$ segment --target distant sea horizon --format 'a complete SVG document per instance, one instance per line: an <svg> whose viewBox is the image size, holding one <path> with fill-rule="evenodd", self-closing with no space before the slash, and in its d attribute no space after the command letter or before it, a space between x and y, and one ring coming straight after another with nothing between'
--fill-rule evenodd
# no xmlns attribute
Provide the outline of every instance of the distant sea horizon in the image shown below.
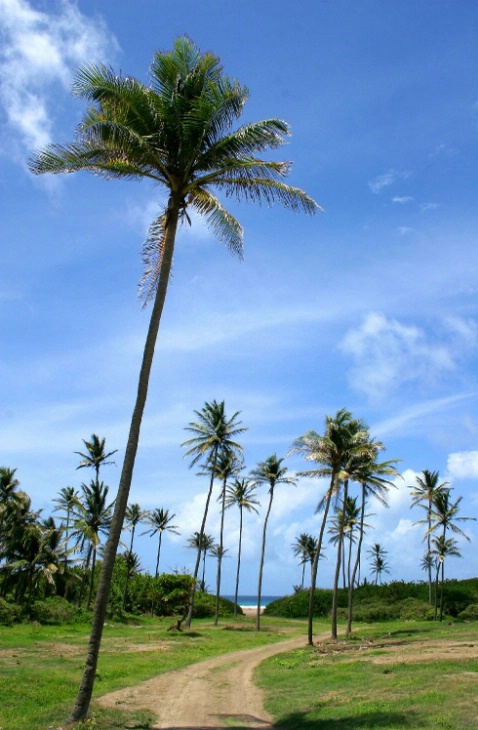
<svg viewBox="0 0 478 730"><path fill-rule="evenodd" d="M238 594L238 605L242 607L257 607L258 599L257 595L252 595ZM275 600L276 600L282 597L278 595L261 595L261 606L265 607L267 605ZM234 601L234 595L226 595L222 596L230 601Z"/></svg>

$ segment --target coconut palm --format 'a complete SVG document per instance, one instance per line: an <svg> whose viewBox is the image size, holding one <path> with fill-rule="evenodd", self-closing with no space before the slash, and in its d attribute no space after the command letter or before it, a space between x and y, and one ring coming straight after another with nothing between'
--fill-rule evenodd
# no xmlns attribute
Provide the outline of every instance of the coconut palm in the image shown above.
<svg viewBox="0 0 478 730"><path fill-rule="evenodd" d="M201 535L199 532L194 532L192 536L188 540L188 547L200 552L202 560L202 577L199 583L199 590L202 592L206 592L205 572L206 566L206 558L208 553L211 553L216 544L213 536L206 534Z"/></svg>
<svg viewBox="0 0 478 730"><path fill-rule="evenodd" d="M238 551L236 575L234 601L234 618L237 618L238 594L240 573L242 544L243 520L243 510L258 513L256 505L260 507L260 503L255 497L255 485L247 478L236 478L232 484L226 487L226 499L225 503L226 509L236 505L239 507L240 516L239 533Z"/></svg>
<svg viewBox="0 0 478 730"><path fill-rule="evenodd" d="M446 538L444 534L432 538L432 549L431 554L435 559L436 570L435 577L435 598L434 619L436 622L438 607L438 582L440 577L440 612L439 617L440 623L443 619L444 578L444 566L446 557L462 557L457 546L457 541L453 538Z"/></svg>
<svg viewBox="0 0 478 730"><path fill-rule="evenodd" d="M423 470L421 477L417 476L415 485L409 485L413 499L410 507L417 505L427 510L427 517L425 522L427 529L425 536L427 543L427 552L431 555L431 534L432 520L431 516L433 503L436 495L450 488L447 482L439 483L439 472L435 471ZM432 605L432 561L428 561L428 576L429 598L429 604ZM423 524L423 521L418 522Z"/></svg>
<svg viewBox="0 0 478 730"><path fill-rule="evenodd" d="M390 574L389 565L386 559L387 552L380 544L376 543L367 551L371 558L371 569L372 575L375 575L375 585L381 583L381 577L383 573Z"/></svg>
<svg viewBox="0 0 478 730"><path fill-rule="evenodd" d="M82 497L78 504L73 507L74 522L71 536L76 538L77 545L82 550L87 546L84 577L85 578L91 563L91 572L89 589L86 608L90 610L95 574L96 560L98 548L101 541L101 535L107 535L111 524L111 516L113 508L113 503L107 504L107 496L110 488L102 482L91 480L90 485L81 484ZM80 606L82 600L83 578L79 600Z"/></svg>
<svg viewBox="0 0 478 730"><path fill-rule="evenodd" d="M122 76L103 66L88 65L77 72L73 87L75 95L92 103L78 128L76 142L65 146L53 145L35 155L29 163L34 174L85 171L115 179L147 178L167 191L167 200L150 229L144 250L145 272L141 286L146 301L154 300L139 379L136 403L134 408L109 542L106 548L86 664L72 719L76 721L85 717L90 703L110 585L133 473L154 350L171 271L178 221L188 219L188 207L203 217L213 233L235 254L242 256L243 232L239 222L222 206L213 189L250 201L278 202L287 208L312 214L320 207L302 191L283 183L291 163L260 159L257 155L281 145L289 134L289 127L283 120L271 119L232 129L241 114L248 95L247 89L224 75L219 59L211 53L202 54L188 38L178 38L171 52L156 52L150 68L151 85L147 86L130 76Z"/></svg>
<svg viewBox="0 0 478 730"><path fill-rule="evenodd" d="M317 550L312 568L311 584L309 600L308 625L308 644L313 646L313 614L318 562L322 549L325 528L333 495L337 497L341 486L341 474L353 456L357 456L362 453L364 441L364 433L356 427L358 422L352 418L351 413L345 409L340 409L334 417L327 416L325 420L325 435L320 435L313 429L297 439L292 446L290 453L298 453L303 455L306 461L313 461L320 466L311 470L298 472L298 476L302 476L318 478L329 477L330 481L327 490L318 503L317 512L324 510L317 542ZM336 638L332 624L332 637Z"/></svg>
<svg viewBox="0 0 478 730"><path fill-rule="evenodd" d="M388 506L388 494L390 487L396 487L395 483L386 477L398 477L396 466L398 459L392 459L382 462L377 461L378 454L384 449L384 445L379 441L371 440L370 445L370 458L362 460L359 467L355 472L355 480L361 487L361 504L358 542L353 570L349 583L348 610L348 617L346 634L350 637L352 630L353 597L360 565L363 539L366 526L365 519L366 504L370 498L375 498L384 506Z"/></svg>
<svg viewBox="0 0 478 730"><path fill-rule="evenodd" d="M152 528L141 534L149 534L150 538L156 535L158 536L158 545L155 570L155 579L157 579L159 574L159 567L162 543L162 537L164 532L170 532L173 534L179 534L177 526L170 524L176 515L174 514L169 515L169 510L165 510L161 508L157 508L153 512L148 514L146 521ZM154 602L155 596L153 591L151 607L151 615L154 615Z"/></svg>
<svg viewBox="0 0 478 730"><path fill-rule="evenodd" d="M57 498L52 501L57 504L53 511L60 511L66 514L64 528L65 536L65 560L67 560L67 555L70 530L70 520L73 509L79 505L79 495L77 490L73 486L62 487Z"/></svg>
<svg viewBox="0 0 478 730"><path fill-rule="evenodd" d="M230 419L226 416L224 400L219 403L214 400L210 403L206 403L201 411L194 411L199 420L190 423L186 430L191 432L195 435L182 444L187 450L184 456L193 456L190 467L194 466L201 458L205 458L205 464L202 473L206 472L210 474L210 480L201 527L199 533L201 539L204 533L215 478L217 477L217 466L219 455L228 451L230 455L242 456L243 447L233 439L248 429L241 426L238 420L239 412L235 412ZM195 592L202 548L200 539L193 576L194 579L186 622L186 626L190 626L192 618Z"/></svg>
<svg viewBox="0 0 478 730"><path fill-rule="evenodd" d="M116 450L106 453L105 450L105 446L106 438L100 439L96 434L92 434L90 442L83 439L83 442L86 448L86 453L78 452L74 452L82 457L82 459L77 469L85 468L94 468L96 481L99 482L99 473L101 465L108 465L113 464L116 462L106 460L111 456L118 452Z"/></svg>
<svg viewBox="0 0 478 730"><path fill-rule="evenodd" d="M221 492L218 499L221 505L220 534L217 555L218 560L217 565L215 613L214 625L218 625L219 609L219 603L221 583L222 558L225 553L224 546L224 524L226 500L226 489L228 480L239 473L243 467L242 459L239 459L234 451L226 448L219 452L215 467L216 474L216 478L222 481Z"/></svg>
<svg viewBox="0 0 478 730"><path fill-rule="evenodd" d="M305 533L301 533L296 539L292 546L294 555L300 558L300 565L302 565L302 572L300 589L303 590L305 577L305 567L308 562L313 563L316 547L316 540L312 535Z"/></svg>
<svg viewBox="0 0 478 730"><path fill-rule="evenodd" d="M443 538L448 530L463 537L468 541L470 540L469 536L455 523L462 522L476 521L476 518L470 517L459 516L460 505L463 498L459 497L454 503L451 499L451 489L444 489L437 492L434 497L430 514L430 524L429 533L432 534L441 528Z"/></svg>
<svg viewBox="0 0 478 730"><path fill-rule="evenodd" d="M296 480L287 476L287 467L282 467L283 458L279 458L276 454L269 456L264 462L259 462L256 468L250 471L251 477L255 486L264 484L268 486L269 501L263 527L262 541L258 583L258 596L256 626L256 630L260 632L261 598L262 588L263 570L265 555L267 526L272 506L275 489L279 484L284 484L290 486L296 486Z"/></svg>
<svg viewBox="0 0 478 730"><path fill-rule="evenodd" d="M133 551L134 538L137 525L149 517L149 512L146 510L142 510L139 504L133 503L126 508L124 528L128 530L131 529L131 536L129 549L125 555L128 556L132 556L136 555ZM123 610L126 604L129 580L134 573L134 571L128 568L129 564L127 561L127 568L125 576L125 583L123 595ZM132 557L126 559L126 561L130 560L131 565Z"/></svg>

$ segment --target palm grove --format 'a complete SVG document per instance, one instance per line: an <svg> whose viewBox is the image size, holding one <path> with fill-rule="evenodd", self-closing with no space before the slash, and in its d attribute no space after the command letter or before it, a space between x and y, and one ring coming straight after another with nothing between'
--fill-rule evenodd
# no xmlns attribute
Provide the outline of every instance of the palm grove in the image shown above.
<svg viewBox="0 0 478 730"><path fill-rule="evenodd" d="M129 76L118 75L106 67L89 65L79 69L73 82L73 93L89 104L71 145L52 145L36 154L29 163L34 174L86 171L110 179L148 178L166 191L166 202L153 222L143 248L144 274L139 288L145 303L152 302L152 311L141 364L136 397L117 494L112 505L96 471L92 484L83 486L79 497L65 492L62 496L66 510L63 530L89 554L88 568L94 567L101 532L109 534L102 557L85 670L71 719L82 719L88 711L121 533L124 525L154 351L169 281L178 224L190 221L188 209L204 218L212 233L236 256L242 257L243 229L216 196L216 191L242 200L270 204L276 202L292 210L313 214L320 208L310 196L284 182L291 163L260 159L257 155L279 147L290 133L287 123L277 118L235 127L248 96L247 89L225 75L217 57L210 53L201 54L188 38L179 38L171 52L155 54L150 69L149 87ZM323 467L322 455L305 439L294 447L318 464L313 473L330 476L330 487L324 499L324 522L340 483L346 494L349 478L342 479L343 458ZM13 562L8 553L16 519L13 514L24 512L25 524L39 524L40 516L31 512L27 496L18 498L18 490L10 485L13 495L2 508L10 514L2 531L3 568ZM44 550L61 552L65 544L52 521L34 536L30 558ZM199 433L188 445L193 461L208 456L203 466L213 483L218 465L219 445L202 446ZM265 462L258 467L257 483L268 484L271 506L275 485L280 483L282 466L279 459L275 464ZM81 509L91 501L107 512L98 520L80 535ZM348 466L355 468L354 459L365 458L366 447L348 450ZM198 555L193 578L197 578L204 537L205 515L198 539ZM374 481L362 475L364 494L391 473L386 471ZM322 527L312 568L312 588L324 535ZM131 547L126 573L129 578L124 590L125 602L134 567ZM368 448L368 468L373 470L380 446ZM25 595L32 596L35 570L30 567ZM345 526L344 520L339 520L338 552L340 558ZM55 563L47 560L42 571L47 581L56 580L49 567ZM129 523L133 532L140 519L131 512ZM194 584L187 617L189 623L194 601ZM218 554L219 576L222 556L220 542ZM231 496L224 491L223 509ZM62 555L62 565L68 565L68 555ZM232 438L237 457L241 455ZM275 472L266 472L273 465ZM358 429L355 438L361 440Z"/></svg>

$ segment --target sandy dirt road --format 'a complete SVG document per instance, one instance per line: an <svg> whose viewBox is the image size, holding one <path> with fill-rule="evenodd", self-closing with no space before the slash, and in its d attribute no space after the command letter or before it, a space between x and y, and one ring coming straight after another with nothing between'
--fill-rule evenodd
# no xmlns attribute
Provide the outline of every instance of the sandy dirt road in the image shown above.
<svg viewBox="0 0 478 730"><path fill-rule="evenodd" d="M306 638L302 637L254 649L231 653L195 664L176 671L166 673L129 688L103 695L98 701L104 707L122 707L126 709L144 708L150 710L157 719L152 728L164 730L170 729L197 730L238 726L259 730L272 727L272 718L264 709L262 691L253 684L253 670L264 660L279 653L306 646Z"/></svg>

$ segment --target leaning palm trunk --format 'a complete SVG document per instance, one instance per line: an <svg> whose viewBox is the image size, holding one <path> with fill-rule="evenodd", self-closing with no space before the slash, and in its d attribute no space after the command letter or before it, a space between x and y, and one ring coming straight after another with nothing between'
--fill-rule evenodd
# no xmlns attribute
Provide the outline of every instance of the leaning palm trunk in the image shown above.
<svg viewBox="0 0 478 730"><path fill-rule="evenodd" d="M226 487L226 478L223 482L221 506L220 539L219 546L217 572L216 591L215 614L214 626L218 625L221 578L221 573L223 550L224 528L225 507Z"/></svg>
<svg viewBox="0 0 478 730"><path fill-rule="evenodd" d="M261 600L262 584L264 560L265 556L266 540L267 525L272 505L273 497L273 492L271 491L269 503L264 523L263 530L262 544L260 566L259 570L258 587L257 609L256 624L256 631L260 631Z"/></svg>
<svg viewBox="0 0 478 730"><path fill-rule="evenodd" d="M129 434L117 496L102 565L92 621L92 628L89 641L85 668L71 717L72 722L83 719L87 714L92 694L109 594L117 549L123 525L130 489L139 439L142 418L146 401L150 374L159 327L169 281L179 214L179 203L171 198L171 205L169 209L163 256L161 264L160 275L144 350L138 385L136 401L131 421Z"/></svg>
<svg viewBox="0 0 478 730"><path fill-rule="evenodd" d="M361 551L364 532L364 519L365 513L366 493L365 486L362 484L362 501L360 517L359 536L356 557L353 570L349 584L348 607L348 614L346 636L349 637L352 631L352 620L353 600L356 577L360 566Z"/></svg>
<svg viewBox="0 0 478 730"><path fill-rule="evenodd" d="M331 633L332 640L337 640L337 619L338 597L338 587L342 562L342 555L346 555L343 549L344 533L344 528L346 516L346 507L348 492L348 480L346 480L344 486L343 504L342 515L340 521L337 550L337 557L335 574L334 578L332 612Z"/></svg>
<svg viewBox="0 0 478 730"><path fill-rule="evenodd" d="M331 502L335 480L335 474L332 474L329 491L327 496L324 514L317 542L317 549L312 566L311 575L311 584L309 598L308 625L308 645L313 646L313 615L314 609L315 589L317 576L318 564L322 546L326 523Z"/></svg>
<svg viewBox="0 0 478 730"><path fill-rule="evenodd" d="M190 594L187 616L185 626L190 627L192 619L197 580L202 552L203 550L203 542L208 511L214 483L214 476L217 460L217 447L216 447L213 454L210 484L208 493L199 536L199 541L195 566ZM206 554L204 550L204 565ZM203 573L203 582L204 580L204 571Z"/></svg>
<svg viewBox="0 0 478 730"><path fill-rule="evenodd" d="M93 592L95 578L96 558L96 546L93 545L92 550L92 558L90 580L86 609L88 611L90 610Z"/></svg>
<svg viewBox="0 0 478 730"><path fill-rule="evenodd" d="M237 618L238 594L239 584L240 571L241 559L242 539L243 519L243 509L241 504L240 507L240 519L239 534L238 553L237 566L235 587L234 606L234 618Z"/></svg>

